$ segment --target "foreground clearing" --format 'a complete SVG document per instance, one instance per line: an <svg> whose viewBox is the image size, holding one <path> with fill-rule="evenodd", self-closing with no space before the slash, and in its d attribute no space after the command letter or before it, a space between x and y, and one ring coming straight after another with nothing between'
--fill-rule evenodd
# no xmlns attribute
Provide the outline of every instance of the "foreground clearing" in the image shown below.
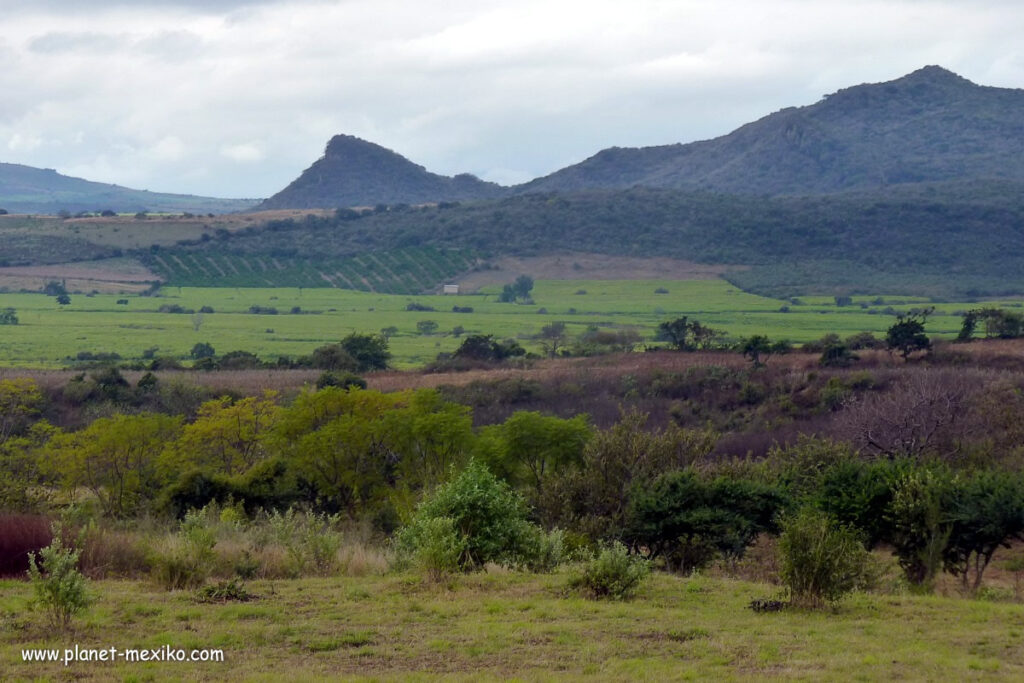
<svg viewBox="0 0 1024 683"><path fill-rule="evenodd" d="M1020 605L935 597L858 595L834 612L791 612L755 614L746 607L751 599L775 594L773 586L721 579L656 575L631 602L597 602L563 594L566 575L539 576L497 573L458 578L451 586L432 586L410 576L312 579L253 583L248 587L262 597L253 603L199 604L186 592L166 593L146 583L107 581L92 584L99 600L73 633L52 636L24 607L31 590L25 582L0 582L0 663L5 679L147 680L164 678L249 680L318 679L328 675L382 679L578 678L629 679L748 679L770 677L858 680L1020 678L1024 675L1024 610ZM74 648L87 648L223 648L225 663L22 663L23 648Z"/></svg>

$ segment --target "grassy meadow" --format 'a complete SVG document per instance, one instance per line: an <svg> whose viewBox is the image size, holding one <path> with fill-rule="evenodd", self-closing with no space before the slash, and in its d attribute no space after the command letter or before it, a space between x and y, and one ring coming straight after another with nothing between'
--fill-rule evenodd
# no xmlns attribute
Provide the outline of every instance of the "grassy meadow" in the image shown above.
<svg viewBox="0 0 1024 683"><path fill-rule="evenodd" d="M736 338L757 334L799 342L820 338L824 333L852 334L865 331L882 333L895 321L891 313L925 305L925 300L897 296L856 297L852 306L837 307L830 297L806 297L794 301L773 299L747 293L722 280L537 280L531 305L497 302L498 287L485 287L477 294L409 296L324 288L163 288L157 297L119 294L72 295L71 304L63 307L42 294L0 294L0 308L15 308L21 324L0 328L0 356L8 366L54 367L80 352L115 352L127 359L141 357L145 350L157 348L157 354L185 358L195 342L210 342L219 353L240 349L254 352L267 359L307 354L321 344L334 342L351 332L377 332L390 326L398 329L389 342L398 368L418 366L434 359L439 351L453 351L461 342L451 331L460 325L466 334L479 333L518 339L530 350L541 350L530 338L552 321L565 321L572 336L583 332L590 326L636 328L646 342L652 342L659 322L686 315ZM960 328L958 312L980 305L968 303L936 304L936 313L928 322L928 333L952 337ZM178 305L186 309L214 308L214 312L201 315L158 313L162 305ZM417 323L426 320L437 322L437 331L429 336L418 332ZM277 309L277 315L250 314L251 305ZM406 311L411 302L433 307L436 311ZM452 306L472 307L473 313L452 313ZM1019 300L995 304L1020 307ZM296 306L302 314L289 313Z"/></svg>
<svg viewBox="0 0 1024 683"><path fill-rule="evenodd" d="M260 597L248 603L204 604L187 591L167 592L143 582L105 580L93 585L99 600L69 634L53 634L22 609L31 592L24 581L0 581L0 664L5 680L161 680L165 679L268 680L338 677L384 680L601 678L653 680L799 678L822 680L927 680L1020 679L1024 674L1024 616L1018 604L928 596L861 594L848 599L837 610L754 613L747 606L752 599L774 596L777 586L729 579L656 573L629 602L593 601L565 592L565 573L539 576L498 571L460 577L443 586L407 574L250 582L248 588ZM224 663L155 662L143 663L23 663L23 648L67 648L76 644L83 648L223 648Z"/></svg>

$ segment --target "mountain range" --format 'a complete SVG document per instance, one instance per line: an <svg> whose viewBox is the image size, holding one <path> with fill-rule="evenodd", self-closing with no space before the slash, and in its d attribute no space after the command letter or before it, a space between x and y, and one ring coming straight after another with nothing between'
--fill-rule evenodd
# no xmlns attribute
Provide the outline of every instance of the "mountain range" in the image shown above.
<svg viewBox="0 0 1024 683"><path fill-rule="evenodd" d="M258 200L250 199L226 199L187 195L162 193L131 189L117 185L94 182L57 173L54 169L41 169L18 164L0 163L0 208L12 213L42 213L55 214L61 211L76 213L84 211L96 212L110 210L120 213L133 213L141 211L160 212L225 213L239 211L252 207Z"/></svg>
<svg viewBox="0 0 1024 683"><path fill-rule="evenodd" d="M496 199L535 192L567 192L638 187L692 190L761 196L825 194L855 190L876 190L898 185L985 179L1024 180L1024 90L981 86L938 66L927 66L893 81L844 88L811 105L783 109L712 140L638 148L609 147L580 162L518 186L504 187L465 173L450 177L432 173L395 152L350 135L337 135L328 142L324 155L279 192L265 200L223 199L154 193L67 177L52 170L0 163L0 206L10 211L50 212L87 210L228 212L252 209L313 209Z"/></svg>
<svg viewBox="0 0 1024 683"><path fill-rule="evenodd" d="M324 155L287 187L261 204L260 208L328 208L495 198L537 192L562 192L639 187L696 190L734 194L773 195L804 195L878 189L902 184L985 179L1024 180L1024 90L979 86L939 66L928 66L893 81L845 88L810 106L786 108L713 140L639 148L608 148L579 163L516 187L502 187L465 174L451 178L434 174L390 150L352 136L338 135L330 141Z"/></svg>

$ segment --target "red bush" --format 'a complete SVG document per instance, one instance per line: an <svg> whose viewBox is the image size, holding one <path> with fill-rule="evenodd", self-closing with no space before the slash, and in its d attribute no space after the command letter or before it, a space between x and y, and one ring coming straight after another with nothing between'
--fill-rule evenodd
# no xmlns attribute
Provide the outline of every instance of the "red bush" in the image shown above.
<svg viewBox="0 0 1024 683"><path fill-rule="evenodd" d="M25 577L29 564L28 556L30 552L36 552L51 543L52 537L50 522L46 517L30 515L0 515L0 577Z"/></svg>

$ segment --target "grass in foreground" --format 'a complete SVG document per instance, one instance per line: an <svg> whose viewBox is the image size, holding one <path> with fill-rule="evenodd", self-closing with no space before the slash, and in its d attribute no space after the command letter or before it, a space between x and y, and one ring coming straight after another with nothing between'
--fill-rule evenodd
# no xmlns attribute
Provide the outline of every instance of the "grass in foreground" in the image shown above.
<svg viewBox="0 0 1024 683"><path fill-rule="evenodd" d="M721 579L656 575L630 602L598 602L564 594L565 574L542 576L490 573L458 578L448 586L425 584L411 575L253 582L248 588L262 597L249 603L202 604L189 592L167 593L143 582L105 581L93 584L99 600L73 633L49 634L35 615L23 612L31 587L22 581L0 582L0 667L6 679L148 680L172 677L187 679L268 680L334 677L389 679L571 678L652 679L793 677L836 680L1018 678L1024 675L1024 613L1019 605L933 597L857 595L835 611L756 614L747 608L750 599L774 595L774 586ZM21 662L22 648L63 648L79 647L224 648L225 663L102 663L42 664Z"/></svg>

